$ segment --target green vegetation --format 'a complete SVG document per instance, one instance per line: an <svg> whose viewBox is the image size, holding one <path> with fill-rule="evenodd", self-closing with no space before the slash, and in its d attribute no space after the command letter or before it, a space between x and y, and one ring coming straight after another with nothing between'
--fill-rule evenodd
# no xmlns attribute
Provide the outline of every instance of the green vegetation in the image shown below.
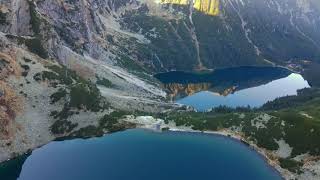
<svg viewBox="0 0 320 180"><path fill-rule="evenodd" d="M302 162L299 162L292 159L287 159L281 158L279 159L280 165L281 167L287 169L292 172L297 173L301 173L301 168L303 164Z"/></svg>
<svg viewBox="0 0 320 180"><path fill-rule="evenodd" d="M298 91L298 96L292 95L294 96L289 96L278 98L270 102L265 103L260 109L263 110L277 110L281 109L290 108L301 106L305 103L316 99L320 97L320 91L316 88L307 88L299 90Z"/></svg>
<svg viewBox="0 0 320 180"><path fill-rule="evenodd" d="M36 73L33 77L34 80L38 82L42 80L42 74L40 73Z"/></svg>
<svg viewBox="0 0 320 180"><path fill-rule="evenodd" d="M135 53L132 55L137 57L143 65L144 69L153 69L157 71L164 71L164 67L168 69L174 68L177 69L185 69L190 70L197 65L196 58L196 50L190 33L188 28L184 25L189 23L182 20L177 21L173 20L168 21L162 18L154 16L148 16L147 13L143 13L143 10L139 9L139 10L131 12L127 12L124 19L126 27L130 29L135 32L145 34L147 38L151 40L151 43L147 45L139 43L135 41L131 41L132 47L136 51L129 51L128 54ZM156 29L156 36L153 36L153 29ZM162 63L164 66L162 68ZM138 31L142 30L142 32Z"/></svg>
<svg viewBox="0 0 320 180"><path fill-rule="evenodd" d="M108 42L113 43L114 43L113 36L111 35L107 35L106 38Z"/></svg>
<svg viewBox="0 0 320 180"><path fill-rule="evenodd" d="M35 37L37 38L30 39L26 39L24 40L24 44L27 46L30 51L36 54L40 57L44 59L48 58L49 57L48 54L47 50L44 48L42 43L40 39L41 38Z"/></svg>
<svg viewBox="0 0 320 180"><path fill-rule="evenodd" d="M226 19L222 19L217 16L208 16L200 12L196 12L193 16L193 20L195 25L197 35L200 46L200 56L202 61L206 67L230 67L234 66L257 65L263 65L264 63L261 58L257 56L253 47L247 40L244 34L241 30L231 31L223 24L227 21L231 29L239 29L238 18L234 16L237 14L228 14Z"/></svg>
<svg viewBox="0 0 320 180"><path fill-rule="evenodd" d="M5 13L0 12L0 25L8 25L8 22L6 18L7 14Z"/></svg>
<svg viewBox="0 0 320 180"><path fill-rule="evenodd" d="M110 132L115 132L123 129L123 127L121 126L119 126L118 119L119 119L125 115L126 115L126 113L122 111L115 111L108 115L106 115L102 118L99 121L99 127L103 129L107 129Z"/></svg>
<svg viewBox="0 0 320 180"><path fill-rule="evenodd" d="M22 76L26 77L28 75L30 68L28 65L24 65L20 64L20 65L23 70L21 73Z"/></svg>
<svg viewBox="0 0 320 180"><path fill-rule="evenodd" d="M85 80L77 75L76 72L66 68L67 67L63 66L51 65L53 66L48 66L46 67L52 71L44 71L43 74L43 79L52 80L56 80L60 83L58 84L70 85L75 81L79 81L84 82Z"/></svg>
<svg viewBox="0 0 320 180"><path fill-rule="evenodd" d="M217 16L210 16L198 11L194 12L192 17L194 26L190 23L188 9L183 6L172 6L163 7L174 10L169 12L177 15L177 18L168 19L153 15L148 15L148 8L141 8L124 12L122 26L129 29L133 32L142 34L152 42L147 45L141 44L136 40L130 41L130 47L131 48L124 47L126 51L120 50L131 57L138 57L140 63L148 68L158 72L172 69L183 70L192 70L198 65L197 60L197 52L195 42L192 37L192 30L195 29L196 35L200 48L200 57L203 64L209 68L217 68L252 65L263 66L268 66L272 65L264 59L283 65L286 59L310 59L315 62L320 58L319 47L318 47L300 34L293 28L284 28L290 26L289 18L287 23L282 22L276 15L271 13L270 16L262 16L256 11L247 11L248 26L253 27L249 37L243 32L241 22L237 14L228 10L224 11L224 19ZM253 2L254 6L260 6ZM116 43L110 39L109 42ZM320 68L313 68L317 71ZM124 44L129 44L126 42L121 42ZM284 26L278 26L279 23ZM157 58L153 55L157 55Z"/></svg>
<svg viewBox="0 0 320 180"><path fill-rule="evenodd" d="M279 120L283 121L285 124L283 132L286 134L283 137L286 142L292 147L293 147L292 156L299 155L299 154L308 153L312 155L320 155L320 140L319 142L320 134L320 115L319 117L320 103L318 102L316 103L312 103L308 105L295 108L272 112L270 114L277 116Z"/></svg>
<svg viewBox="0 0 320 180"><path fill-rule="evenodd" d="M29 1L28 0L29 5L30 15L30 22L32 29L34 33L34 38L30 39L23 39L22 37L18 37L18 42L22 44L23 43L27 46L30 51L40 56L40 57L45 59L49 57L48 54L47 50L44 48L43 43L44 38L41 34L42 29L41 28L41 24L46 22L41 18L41 17L39 13L37 12L36 7L36 6L33 0Z"/></svg>
<svg viewBox="0 0 320 180"><path fill-rule="evenodd" d="M50 71L43 71L42 74L36 74L35 73L34 79L38 79L39 75L41 76L42 75L42 78L40 79L46 80L50 80L48 81L53 80L59 80L59 76L55 73Z"/></svg>
<svg viewBox="0 0 320 180"><path fill-rule="evenodd" d="M32 60L24 57L24 59L23 57L24 62L28 63L32 62Z"/></svg>
<svg viewBox="0 0 320 180"><path fill-rule="evenodd" d="M41 18L40 18L38 13L36 9L36 6L33 0L29 1L27 2L29 2L30 14L31 20L30 18L30 23L32 26L32 30L33 30L35 34L40 34L41 30L40 25L41 27Z"/></svg>
<svg viewBox="0 0 320 180"><path fill-rule="evenodd" d="M23 67L23 70L28 71L30 70L30 67L27 65L20 65L22 69Z"/></svg>
<svg viewBox="0 0 320 180"><path fill-rule="evenodd" d="M134 60L130 58L126 55L119 55L119 57L117 61L118 65L122 67L124 67L130 71L140 72L144 72L148 70L145 68L143 68L142 64L140 64Z"/></svg>
<svg viewBox="0 0 320 180"><path fill-rule="evenodd" d="M103 107L100 102L101 95L99 90L95 85L87 83L85 84L80 83L71 86L70 95L70 100L69 105L70 107L74 107L80 109L85 109L95 112L97 112L104 108Z"/></svg>
<svg viewBox="0 0 320 180"><path fill-rule="evenodd" d="M237 129L244 134L247 139L254 142L259 146L271 150L277 150L279 147L275 140L283 139L289 146L293 148L291 156L294 157L301 154L307 153L318 156L320 155L320 95L319 97L320 90L316 88L312 88L310 89L299 90L298 96L291 96L280 98L272 102L269 102L260 109L241 108L235 109L224 107L215 108L212 112L199 113L195 112L184 112L178 113L176 112L164 115L164 119L168 122L168 120L174 120L178 126L181 125L192 126L193 129L202 131L207 130L215 131L226 128ZM284 164L289 163L284 160Z"/></svg>
<svg viewBox="0 0 320 180"><path fill-rule="evenodd" d="M82 128L79 129L79 130L72 133L71 134L71 135L69 136L74 137L89 138L94 136L95 137L99 137L104 135L104 133L102 129L94 126L93 125L89 125L89 126Z"/></svg>
<svg viewBox="0 0 320 180"><path fill-rule="evenodd" d="M64 99L64 105L61 111L52 111L50 116L58 120L52 125L51 130L53 134L64 134L72 132L78 125L67 121L67 118L75 114L78 114L80 110L96 112L103 111L108 108L107 104L101 96L100 92L96 85L89 80L84 79L77 75L76 72L70 70L65 67L61 67L56 65L46 67L52 71L45 71L41 73L35 74L34 79L38 81L47 80L54 87L60 87L57 91L50 96L51 104L54 104L63 99ZM103 135L104 131L112 132L121 130L126 128L129 124L120 124L117 120L127 113L117 111L107 115L103 116L99 121L98 127L92 126L85 127L74 132L69 136L76 137L89 137ZM105 79L101 79L102 83L106 85L109 81Z"/></svg>
<svg viewBox="0 0 320 180"><path fill-rule="evenodd" d="M25 38L20 36L16 36L9 34L7 34L6 37L10 39L16 40L19 45L24 44L28 49L30 51L35 54L36 54L40 57L45 59L49 57L48 54L47 50L43 47L42 43L39 37L29 38Z"/></svg>
<svg viewBox="0 0 320 180"><path fill-rule="evenodd" d="M76 72L70 70L65 67L56 65L47 66L47 68L52 71L44 71L40 73L35 74L33 78L37 81L42 81L47 80L54 87L60 87L57 91L50 96L51 104L54 104L63 99L64 99L64 105L61 111L52 111L50 115L57 120L51 128L52 133L59 134L69 133L78 125L67 121L66 119L71 116L80 112L78 111L80 110L96 112L103 111L109 106L107 104L101 96L99 89L89 80L84 79L76 74ZM86 129L82 129L83 132Z"/></svg>
<svg viewBox="0 0 320 180"><path fill-rule="evenodd" d="M51 132L55 134L61 134L70 133L74 128L78 126L77 122L76 124L75 124L69 121L63 120L59 120L55 122L51 127Z"/></svg>
<svg viewBox="0 0 320 180"><path fill-rule="evenodd" d="M116 111L104 116L99 120L99 124L97 127L92 125L82 128L77 131L74 132L69 136L74 137L88 138L91 137L102 136L106 131L109 132L114 132L123 130L128 128L132 128L136 126L135 125L130 123L119 123L119 121L118 120L123 117L126 113L122 111Z"/></svg>
<svg viewBox="0 0 320 180"><path fill-rule="evenodd" d="M257 56L255 50L247 40L243 32L241 31L231 31L225 25L225 21L218 17L207 16L201 13L194 13L193 15L194 27L190 23L189 18L184 18L177 20L168 20L154 16L149 16L140 9L139 12L133 11L127 13L124 18L126 27L135 32L145 34L146 37L151 40L151 43L147 45L137 43L133 43L137 53L135 55L143 62L151 66L150 64L155 65L149 69L155 68L158 71L163 71L163 68L159 61L168 69L188 70L192 70L198 65L197 58L197 52L195 44L192 37L192 28L196 29L197 37L200 47L200 53L201 59L205 66L210 67L220 67L246 65L265 65L265 62L261 58ZM239 29L238 17L233 17L236 15L230 15L227 20L231 25L230 29ZM179 10L187 13L188 10L183 8ZM153 29L157 29L154 37ZM221 44L225 44L225 46L221 46Z"/></svg>
<svg viewBox="0 0 320 180"><path fill-rule="evenodd" d="M52 111L50 115L51 116L55 118L55 119L64 120L71 116L76 112L70 110L72 109L67 105L69 104L65 103L61 111Z"/></svg>
<svg viewBox="0 0 320 180"><path fill-rule="evenodd" d="M236 108L225 106L219 106L214 108L210 111L212 112L219 113L232 113L232 112L236 113L240 113L251 112L255 110L254 108L253 110L250 106L244 107L236 107Z"/></svg>
<svg viewBox="0 0 320 180"><path fill-rule="evenodd" d="M67 87L69 94L66 92L68 91L61 89L56 93L54 93L51 97L52 102L54 103L64 97L68 94L70 101L66 103L67 109L74 108L89 110L95 112L97 112L106 108L106 104L103 102L101 102L101 95L99 89L90 81L82 78L76 74L76 72L70 70L65 67L61 67L56 65L46 67L53 71L46 71L42 72L42 79L51 81L54 85L59 84ZM40 75L36 75L36 79Z"/></svg>
<svg viewBox="0 0 320 180"><path fill-rule="evenodd" d="M113 86L112 82L105 78L102 78L102 79L97 76L97 80L96 84L104 86L108 88L111 88Z"/></svg>
<svg viewBox="0 0 320 180"><path fill-rule="evenodd" d="M162 128L161 131L169 131L171 129L167 127L164 128Z"/></svg>
<svg viewBox="0 0 320 180"><path fill-rule="evenodd" d="M318 87L319 89L320 85L320 81L319 76L320 78L320 73L319 68L320 70L320 65L319 63L315 63L313 62L309 64L303 66L304 72L303 70L303 75L304 77L312 87Z"/></svg>
<svg viewBox="0 0 320 180"><path fill-rule="evenodd" d="M51 104L53 104L57 102L66 96L67 94L66 90L62 88L58 88L60 89L55 93L50 96L51 102Z"/></svg>
<svg viewBox="0 0 320 180"><path fill-rule="evenodd" d="M0 58L0 70L2 70L2 68L3 68L9 64L6 60Z"/></svg>

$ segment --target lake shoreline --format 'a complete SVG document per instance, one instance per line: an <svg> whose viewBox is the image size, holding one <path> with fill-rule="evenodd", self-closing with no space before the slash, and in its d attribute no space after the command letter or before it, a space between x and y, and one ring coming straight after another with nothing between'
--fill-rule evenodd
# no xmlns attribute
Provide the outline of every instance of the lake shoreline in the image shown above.
<svg viewBox="0 0 320 180"><path fill-rule="evenodd" d="M182 127L181 128L174 126L169 127L166 127L170 129L164 131L160 130L160 131L153 128L154 127L146 126L142 125L132 129L142 129L154 132L157 132L162 133L168 131L168 132L177 133L187 133L203 135L208 135L219 136L230 139L249 147L251 151L255 151L270 167L272 171L273 170L277 172L282 178L283 179L288 179L294 177L290 172L286 170L281 168L278 161L273 160L267 155L268 153L267 151L263 149L258 147L253 143L247 141L241 135L236 133L229 130L211 131L201 131L189 129ZM14 157L0 163L1 164L14 160L19 157ZM21 154L21 157L27 155L32 153L30 152L31 151ZM104 134L104 136L108 136L109 135L118 132L114 132L112 133L108 133ZM43 146L40 146L32 150L35 150L42 147ZM122 131L117 131L120 132ZM77 139L79 138L74 138Z"/></svg>
<svg viewBox="0 0 320 180"><path fill-rule="evenodd" d="M224 129L216 131L205 131L193 130L191 127L177 126L171 123L167 124L166 125L162 119L155 119L150 116L144 116L136 117L132 116L128 116L121 121L131 122L136 124L136 128L128 128L131 129L142 129L155 132L163 132L168 131L172 132L193 133L207 135L211 135L220 136L234 140L244 145L249 147L253 151L254 151L269 165L271 169L275 171L280 175L282 179L293 179L297 176L295 174L287 170L280 167L279 161L275 157L273 160L274 154L270 151L259 147L254 143L247 140L245 136L240 133L228 129ZM114 133L122 132L120 131L110 133L106 132L103 136L107 136ZM7 160L0 163L1 164L5 163L16 158L17 157L12 158ZM23 155L30 154L30 151L22 154ZM35 148L32 150L38 149L44 145ZM139 118L143 118L142 122ZM161 130L164 128L169 130ZM159 128L156 126L160 124ZM95 135L90 138L96 137ZM86 138L79 138L82 139L88 139ZM129 129L124 129L127 130Z"/></svg>
<svg viewBox="0 0 320 180"><path fill-rule="evenodd" d="M167 131L176 132L195 133L200 134L204 134L221 136L227 138L234 140L249 147L250 149L254 151L269 165L271 169L277 172L282 178L283 179L288 179L293 178L293 176L289 171L282 168L280 166L279 162L275 160L273 160L266 154L270 153L263 149L258 147L256 144L249 142L239 134L235 133L235 132L223 130L219 131L205 131L189 130L174 128L175 129L170 129Z"/></svg>
<svg viewBox="0 0 320 180"><path fill-rule="evenodd" d="M249 106L254 108L258 108L269 102L281 97L297 95L297 90L310 87L309 83L305 80L301 74L279 67L243 67L220 69L214 71L210 73L202 74L197 74L181 71L172 71L165 73L160 73L153 76L160 81L163 88L167 93L168 100L181 104L194 107L198 111L206 111L214 107L225 106L234 108L241 107L245 107Z"/></svg>
<svg viewBox="0 0 320 180"><path fill-rule="evenodd" d="M260 165L265 169L265 173L274 175L270 175L276 177L275 179L282 179L282 176L277 171L267 164L261 156L252 149L248 149L247 146L236 139L225 136L218 134L206 133L192 132L184 131L184 132L177 130L173 129L172 131L154 131L153 129L141 128L137 127L139 128L128 129L128 133L133 132L139 132L146 131L145 133L141 133L145 136L148 135L148 137L162 137L160 138L163 142L163 137L169 137L171 141L171 139L176 139L175 136L179 139L184 136L188 137L187 139L189 139L190 135L192 137L199 138L203 139L203 138L207 139L205 142L211 142L210 139L216 139L221 142L228 142L227 144L231 143L232 144L237 144L234 146L239 148L233 148L233 152L238 155L240 151L238 153L237 149L244 150L250 152L251 156L250 156L246 158L251 159L252 156L253 158L254 159L258 159ZM105 134L103 139L111 138L111 139L115 137L122 136L121 130L120 132L111 133L109 134ZM80 138L73 139L78 143L75 144L83 144L83 141L96 141L94 136L93 139L89 140ZM23 165L24 167L25 165L24 170L26 170L26 167L30 167L32 161L35 162L34 157L38 157L33 155L33 159L32 156L29 161L29 162ZM253 168L258 166L255 166L250 169L247 169L246 173L247 172L255 174L257 172L260 170ZM28 174L26 173L21 173L24 171L21 171L19 177L25 178L23 177L29 177L24 175ZM224 157L226 158L222 158L222 161L226 161L225 160L230 162L231 159L228 160L228 157ZM246 159L243 159L242 163L246 163ZM232 168L227 171L232 172L233 172ZM151 135L153 134L164 134L162 135ZM193 151L191 151L191 155L192 154L196 153ZM215 156L215 153L212 153L211 156ZM35 154L39 154L39 150ZM78 148L73 149L77 151ZM173 160L168 159L169 162ZM231 164L234 160L232 158ZM225 175L221 174L223 178ZM214 162L211 163L218 165ZM226 143L223 143L219 145L222 145ZM113 133L115 135L112 137ZM202 138L201 137L202 135L204 137ZM195 141L193 142L197 142L199 141ZM43 149L47 149L49 148L45 148ZM210 155L208 158L210 159ZM190 159L192 159L191 156ZM102 140L97 140L100 141Z"/></svg>
<svg viewBox="0 0 320 180"><path fill-rule="evenodd" d="M163 132L162 128L163 129L168 129L164 131L194 133L213 135L217 135L232 139L237 141L249 147L254 151L257 152L270 167L271 168L279 173L283 179L293 179L297 176L291 172L287 170L280 167L280 164L277 158L271 158L275 155L272 152L259 147L254 143L247 140L245 136L240 133L227 129L224 129L216 131L205 131L193 130L191 127L177 126L173 123L165 124L162 119L155 119L150 116L143 116L139 117L127 116L124 121L132 122L137 124L137 128L139 128L156 132Z"/></svg>

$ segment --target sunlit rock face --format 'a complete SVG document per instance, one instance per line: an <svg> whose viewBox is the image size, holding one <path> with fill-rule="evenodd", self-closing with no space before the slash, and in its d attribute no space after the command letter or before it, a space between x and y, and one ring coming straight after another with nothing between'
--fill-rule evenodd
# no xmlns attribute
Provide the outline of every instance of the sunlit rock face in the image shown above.
<svg viewBox="0 0 320 180"><path fill-rule="evenodd" d="M237 86L234 86L227 88L223 90L224 91L217 93L220 95L225 96L229 96L227 95L232 94L237 90Z"/></svg>
<svg viewBox="0 0 320 180"><path fill-rule="evenodd" d="M175 83L163 84L164 90L165 88L171 101L177 100L183 98L187 96L190 96L196 93L203 91L209 91L217 95L222 96L227 96L234 93L234 92L238 90L236 86L226 87L221 87L219 86L215 87L212 83L206 82L204 83L191 83L185 84Z"/></svg>
<svg viewBox="0 0 320 180"><path fill-rule="evenodd" d="M215 16L219 14L219 0L194 0L194 8L199 11L205 13L205 14Z"/></svg>
<svg viewBox="0 0 320 180"><path fill-rule="evenodd" d="M193 5L193 7L194 9L203 13L209 15L215 16L219 14L219 0L160 0L160 3L163 4L167 4L184 5Z"/></svg>
<svg viewBox="0 0 320 180"><path fill-rule="evenodd" d="M192 95L198 92L203 91L209 90L209 88L213 85L210 83L195 83L185 84L175 83L171 83L169 84L165 84L163 85L166 90L167 90L170 100L174 100L182 98L188 96Z"/></svg>

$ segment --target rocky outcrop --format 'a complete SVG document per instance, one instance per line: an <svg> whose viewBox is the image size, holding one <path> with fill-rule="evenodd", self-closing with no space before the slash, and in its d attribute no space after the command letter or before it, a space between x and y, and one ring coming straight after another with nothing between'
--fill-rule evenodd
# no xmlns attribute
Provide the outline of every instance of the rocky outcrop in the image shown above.
<svg viewBox="0 0 320 180"><path fill-rule="evenodd" d="M31 18L30 16L28 0L2 0L0 6L0 18L2 23L0 23L0 30L3 32L9 33L15 35L23 36L27 36L32 35L32 33L30 23Z"/></svg>
<svg viewBox="0 0 320 180"><path fill-rule="evenodd" d="M21 97L17 95L13 89L5 83L1 81L0 80L1 94L2 94L0 98L0 137L2 140L10 138L14 138L15 134L16 129L17 131L17 126L15 123L15 119L17 115L21 114L21 112L23 108L23 102Z"/></svg>

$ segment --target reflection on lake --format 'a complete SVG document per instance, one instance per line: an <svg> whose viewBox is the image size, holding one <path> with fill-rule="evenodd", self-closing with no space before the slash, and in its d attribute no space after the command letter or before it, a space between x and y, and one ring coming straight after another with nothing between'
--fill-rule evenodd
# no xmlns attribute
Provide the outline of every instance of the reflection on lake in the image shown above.
<svg viewBox="0 0 320 180"><path fill-rule="evenodd" d="M258 107L271 100L288 95L296 95L298 89L309 87L308 82L304 80L302 76L282 68L268 67L240 67L238 68L219 69L211 73L200 74L181 72L173 72L158 74L155 77L159 79L163 84L169 95L170 99L179 103L192 106L198 110L202 111L219 106L227 106L232 107L245 106Z"/></svg>

